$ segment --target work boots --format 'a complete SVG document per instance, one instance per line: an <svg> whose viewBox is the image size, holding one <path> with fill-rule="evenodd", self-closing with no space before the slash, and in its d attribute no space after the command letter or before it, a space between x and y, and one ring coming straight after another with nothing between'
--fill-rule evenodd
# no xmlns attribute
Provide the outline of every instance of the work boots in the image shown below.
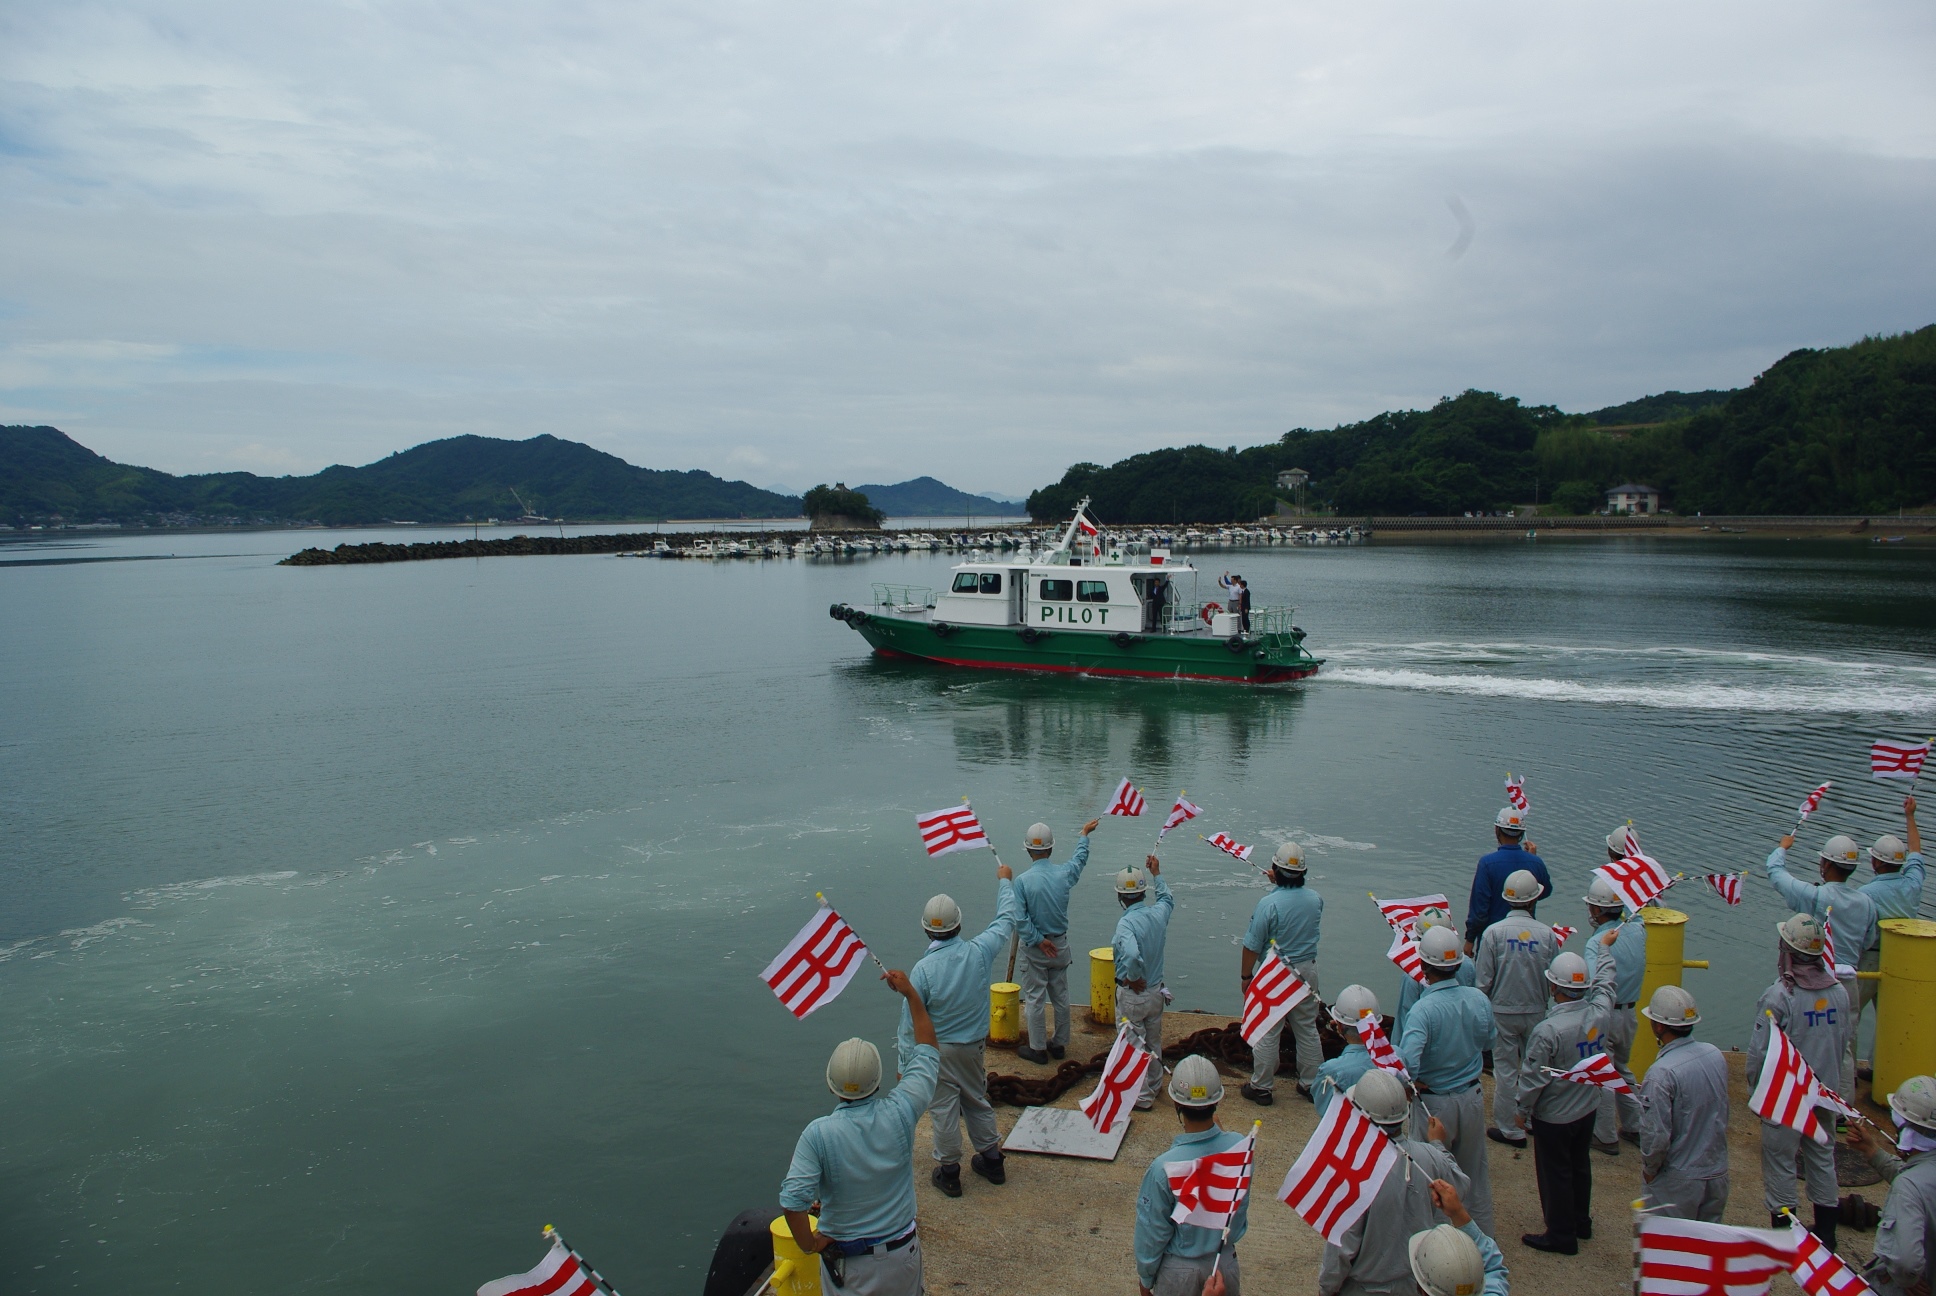
<svg viewBox="0 0 1936 1296"><path fill-rule="evenodd" d="M958 1163L950 1163L936 1166L932 1173L931 1178L935 1187L948 1197L957 1198L962 1196L962 1188L960 1176L960 1168Z"/></svg>
<svg viewBox="0 0 1936 1296"><path fill-rule="evenodd" d="M1826 1206L1817 1204L1813 1206L1814 1222L1811 1231L1831 1252L1837 1248L1837 1228L1840 1209L1839 1204Z"/></svg>
<svg viewBox="0 0 1936 1296"><path fill-rule="evenodd" d="M997 1146L989 1155L977 1151L971 1158L971 1166L974 1171L992 1184L999 1185L1005 1183L1005 1158Z"/></svg>

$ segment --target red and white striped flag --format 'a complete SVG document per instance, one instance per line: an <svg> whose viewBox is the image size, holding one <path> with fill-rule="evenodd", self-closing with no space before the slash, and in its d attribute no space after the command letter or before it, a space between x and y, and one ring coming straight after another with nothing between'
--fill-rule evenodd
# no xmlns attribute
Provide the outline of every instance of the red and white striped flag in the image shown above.
<svg viewBox="0 0 1936 1296"><path fill-rule="evenodd" d="M1749 1101L1750 1109L1767 1121L1794 1129L1820 1143L1832 1143L1832 1130L1817 1115L1816 1106L1825 1096L1820 1082L1789 1038L1771 1018L1767 1024L1772 1037Z"/></svg>
<svg viewBox="0 0 1936 1296"><path fill-rule="evenodd" d="M1551 929L1555 936L1557 944L1562 945L1576 932L1577 928L1563 925L1554 925Z"/></svg>
<svg viewBox="0 0 1936 1296"><path fill-rule="evenodd" d="M1799 808L1799 818L1804 821L1819 805L1825 794L1833 784L1829 782L1825 782L1810 793Z"/></svg>
<svg viewBox="0 0 1936 1296"><path fill-rule="evenodd" d="M1124 778L1116 790L1109 808L1106 814L1114 816L1136 817L1141 816L1146 806L1146 802L1142 793L1132 785L1129 779Z"/></svg>
<svg viewBox="0 0 1936 1296"><path fill-rule="evenodd" d="M1230 1220L1250 1190L1255 1132L1228 1149L1188 1161L1167 1164L1165 1172L1176 1201L1172 1211L1172 1221L1220 1231Z"/></svg>
<svg viewBox="0 0 1936 1296"><path fill-rule="evenodd" d="M1375 1014L1365 1013L1357 1022L1358 1032L1372 1062L1378 1069L1389 1072L1408 1083L1411 1078L1401 1056L1397 1051L1382 1026L1380 1019Z"/></svg>
<svg viewBox="0 0 1936 1296"><path fill-rule="evenodd" d="M1529 804L1523 786L1523 778L1515 779L1509 773L1505 782L1505 791L1507 800L1512 807L1523 813L1528 810Z"/></svg>
<svg viewBox="0 0 1936 1296"><path fill-rule="evenodd" d="M839 994L852 979L868 951L855 933L831 907L823 904L817 913L760 975L794 1016L801 1019Z"/></svg>
<svg viewBox="0 0 1936 1296"><path fill-rule="evenodd" d="M1742 897L1742 875L1738 873L1705 874L1705 881L1731 906L1740 904Z"/></svg>
<svg viewBox="0 0 1936 1296"><path fill-rule="evenodd" d="M1595 869L1623 899L1629 908L1637 910L1645 907L1671 884L1671 879L1657 861L1643 854L1634 854Z"/></svg>
<svg viewBox="0 0 1936 1296"><path fill-rule="evenodd" d="M1639 1296L1762 1296L1776 1274L1791 1270L1795 1261L1795 1243L1787 1230L1753 1229L1646 1214L1638 1226Z"/></svg>
<svg viewBox="0 0 1936 1296"><path fill-rule="evenodd" d="M1402 931L1395 931L1392 945L1387 956L1403 972L1422 985L1427 983L1417 942Z"/></svg>
<svg viewBox="0 0 1936 1296"><path fill-rule="evenodd" d="M1132 1108L1150 1064L1150 1056L1124 1025L1119 1032L1105 1063L1096 1089L1077 1105L1100 1134L1107 1135Z"/></svg>
<svg viewBox="0 0 1936 1296"><path fill-rule="evenodd" d="M1839 979L1850 980L1854 979L1856 969L1852 965L1841 961L1836 953L1832 923L1832 906L1825 912L1821 927L1824 945L1823 956L1826 963L1831 970Z"/></svg>
<svg viewBox="0 0 1936 1296"><path fill-rule="evenodd" d="M1080 512L1076 516L1076 525L1081 533L1088 536L1094 536L1099 535L1099 526L1088 518L1086 513Z"/></svg>
<svg viewBox="0 0 1936 1296"><path fill-rule="evenodd" d="M1448 899L1443 893L1396 900L1378 900L1375 895L1371 897L1386 921L1394 930L1409 934L1415 925L1419 915L1428 908L1449 909Z"/></svg>
<svg viewBox="0 0 1936 1296"><path fill-rule="evenodd" d="M489 1282L477 1289L477 1296L591 1296L599 1291L598 1280L573 1251L554 1238L551 1249L536 1267L526 1273Z"/></svg>
<svg viewBox="0 0 1936 1296"><path fill-rule="evenodd" d="M1159 832L1158 838L1159 842L1168 831L1201 814L1201 809L1180 795Z"/></svg>
<svg viewBox="0 0 1936 1296"><path fill-rule="evenodd" d="M1331 1104L1280 1187L1278 1197L1332 1244L1340 1244L1344 1235L1368 1209L1400 1155L1390 1139L1347 1098L1341 1096Z"/></svg>
<svg viewBox="0 0 1936 1296"><path fill-rule="evenodd" d="M1797 1253L1792 1272L1797 1285L1813 1296L1862 1296L1873 1291L1869 1284L1836 1254L1797 1221L1791 1227Z"/></svg>
<svg viewBox="0 0 1936 1296"><path fill-rule="evenodd" d="M1563 1071L1552 1068L1544 1068L1557 1077L1578 1083L1603 1087L1617 1093L1633 1094L1634 1090L1621 1074L1604 1051L1588 1056L1571 1068Z"/></svg>
<svg viewBox="0 0 1936 1296"><path fill-rule="evenodd" d="M961 850L991 848L984 831L970 806L964 804L917 816L917 827L927 852L931 857Z"/></svg>
<svg viewBox="0 0 1936 1296"><path fill-rule="evenodd" d="M1240 860L1249 861L1254 848L1237 842L1222 831L1205 840L1214 847Z"/></svg>
<svg viewBox="0 0 1936 1296"><path fill-rule="evenodd" d="M1310 987L1301 980L1273 946L1258 966L1245 988L1240 1033L1245 1041L1254 1047L1291 1009L1311 995Z"/></svg>
<svg viewBox="0 0 1936 1296"><path fill-rule="evenodd" d="M1877 741L1871 747L1871 770L1873 779L1908 779L1913 781L1918 778L1931 749L1931 743L1909 744Z"/></svg>
<svg viewBox="0 0 1936 1296"><path fill-rule="evenodd" d="M1623 853L1628 856L1636 856L1641 854L1637 836L1630 821L1623 829L1619 830L1623 845Z"/></svg>

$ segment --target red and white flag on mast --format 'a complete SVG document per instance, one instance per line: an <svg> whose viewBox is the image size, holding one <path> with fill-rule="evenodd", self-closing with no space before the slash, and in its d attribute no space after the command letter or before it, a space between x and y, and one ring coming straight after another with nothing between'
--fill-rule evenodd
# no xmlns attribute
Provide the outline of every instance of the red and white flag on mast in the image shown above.
<svg viewBox="0 0 1936 1296"><path fill-rule="evenodd" d="M1912 744L1877 741L1871 747L1871 777L1878 779L1908 779L1914 781L1919 777L1931 749L1931 743Z"/></svg>
<svg viewBox="0 0 1936 1296"><path fill-rule="evenodd" d="M1672 880L1657 861L1643 854L1637 853L1594 869L1622 897L1628 908L1637 910L1645 907L1671 884Z"/></svg>
<svg viewBox="0 0 1936 1296"><path fill-rule="evenodd" d="M1227 1149L1191 1160L1169 1163L1164 1169L1175 1199L1171 1217L1173 1221L1216 1230L1224 1229L1250 1190L1255 1131Z"/></svg>
<svg viewBox="0 0 1936 1296"><path fill-rule="evenodd" d="M1079 511L1076 517L1076 524L1080 532L1087 536L1094 536L1099 535L1099 526L1088 517L1085 511Z"/></svg>
<svg viewBox="0 0 1936 1296"><path fill-rule="evenodd" d="M1312 994L1310 988L1281 957L1273 945L1254 970L1252 978L1245 987L1240 1032L1243 1039L1253 1047L1296 1006Z"/></svg>
<svg viewBox="0 0 1936 1296"><path fill-rule="evenodd" d="M1411 1078L1402 1058L1395 1048L1377 1016L1368 1012L1357 1021L1358 1032L1370 1058L1377 1068L1391 1073L1401 1079L1409 1082Z"/></svg>
<svg viewBox="0 0 1936 1296"><path fill-rule="evenodd" d="M1159 842L1168 831L1201 814L1200 808L1180 795L1166 819L1158 835Z"/></svg>
<svg viewBox="0 0 1936 1296"><path fill-rule="evenodd" d="M1403 972L1422 985L1427 983L1417 941L1401 930L1394 932L1394 939L1387 956Z"/></svg>
<svg viewBox="0 0 1936 1296"><path fill-rule="evenodd" d="M1727 873L1705 875L1705 880L1730 906L1739 905L1742 899L1742 874L1731 872Z"/></svg>
<svg viewBox="0 0 1936 1296"><path fill-rule="evenodd" d="M1772 1037L1749 1100L1750 1109L1769 1122L1789 1127L1821 1144L1831 1144L1833 1135L1829 1124L1818 1117L1816 1104L1829 1101L1829 1095L1790 1039L1771 1018L1766 1023Z"/></svg>
<svg viewBox="0 0 1936 1296"><path fill-rule="evenodd" d="M1332 1102L1278 1191L1278 1196L1330 1243L1340 1244L1345 1234L1368 1209L1400 1155L1390 1139L1347 1098L1342 1095Z"/></svg>
<svg viewBox="0 0 1936 1296"><path fill-rule="evenodd" d="M1106 1135L1112 1132L1118 1120L1124 1118L1133 1106L1150 1064L1150 1056L1124 1024L1119 1031L1105 1062L1096 1089L1077 1105L1099 1133Z"/></svg>
<svg viewBox="0 0 1936 1296"><path fill-rule="evenodd" d="M1212 837L1205 839L1210 845L1242 861L1249 861L1253 852L1254 847L1240 844L1223 832L1219 831Z"/></svg>
<svg viewBox="0 0 1936 1296"><path fill-rule="evenodd" d="M1142 793L1132 785L1129 779L1124 778L1116 790L1107 813L1113 816L1140 817L1147 805Z"/></svg>
<svg viewBox="0 0 1936 1296"><path fill-rule="evenodd" d="M1585 1058L1571 1068L1563 1071L1552 1068L1544 1068L1553 1075L1572 1082L1603 1087L1617 1093L1633 1094L1634 1090L1621 1074L1605 1052L1597 1052Z"/></svg>
<svg viewBox="0 0 1936 1296"><path fill-rule="evenodd" d="M1505 782L1505 792L1508 803L1514 808L1523 813L1529 809L1529 804L1523 787L1523 777L1516 779L1509 774Z"/></svg>
<svg viewBox="0 0 1936 1296"><path fill-rule="evenodd" d="M575 1253L554 1237L551 1249L540 1263L531 1271L486 1283L477 1289L477 1296L591 1296L601 1290L598 1280Z"/></svg>
<svg viewBox="0 0 1936 1296"><path fill-rule="evenodd" d="M1393 900L1379 900L1375 895L1371 897L1387 923L1396 931L1410 935L1420 914L1427 909L1449 909L1449 901L1444 894L1429 895Z"/></svg>
<svg viewBox="0 0 1936 1296"><path fill-rule="evenodd" d="M1775 1275L1792 1269L1796 1259L1795 1242L1788 1230L1754 1229L1646 1214L1639 1223L1637 1244L1640 1296L1763 1296Z"/></svg>
<svg viewBox="0 0 1936 1296"><path fill-rule="evenodd" d="M964 804L917 816L917 828L927 852L931 857L961 850L990 848L986 835L971 807Z"/></svg>
<svg viewBox="0 0 1936 1296"><path fill-rule="evenodd" d="M795 1018L802 1018L838 995L851 980L869 951L850 927L824 902L816 914L760 975Z"/></svg>
<svg viewBox="0 0 1936 1296"><path fill-rule="evenodd" d="M1825 795L1832 786L1832 782L1825 782L1813 790L1806 798L1798 809L1799 819L1806 820L1819 805Z"/></svg>
<svg viewBox="0 0 1936 1296"><path fill-rule="evenodd" d="M1811 1232L1796 1221L1792 1226L1792 1237L1797 1253L1792 1272L1797 1285L1812 1296L1863 1296L1874 1291L1866 1281Z"/></svg>

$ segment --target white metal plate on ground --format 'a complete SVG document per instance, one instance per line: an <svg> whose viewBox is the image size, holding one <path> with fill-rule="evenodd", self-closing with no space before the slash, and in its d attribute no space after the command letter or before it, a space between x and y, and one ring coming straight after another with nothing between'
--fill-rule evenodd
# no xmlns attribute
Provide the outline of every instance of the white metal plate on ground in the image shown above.
<svg viewBox="0 0 1936 1296"><path fill-rule="evenodd" d="M1004 1150L1113 1161L1126 1135L1130 1123L1128 1119L1119 1120L1110 1135L1099 1134L1084 1113L1074 1108L1031 1107L1024 1110L1004 1142Z"/></svg>

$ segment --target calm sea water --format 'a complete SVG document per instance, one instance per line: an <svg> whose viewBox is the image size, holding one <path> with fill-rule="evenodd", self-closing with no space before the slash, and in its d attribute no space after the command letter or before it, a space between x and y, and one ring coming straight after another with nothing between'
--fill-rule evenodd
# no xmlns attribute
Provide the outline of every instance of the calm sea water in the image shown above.
<svg viewBox="0 0 1936 1296"><path fill-rule="evenodd" d="M755 975L826 893L892 964L918 957L920 903L947 889L977 922L992 915L992 863L984 853L924 858L912 816L969 795L1004 847L1040 817L1069 841L1124 774L1164 805L1180 787L1242 841L1303 841L1326 902L1324 983L1397 988L1367 891L1464 893L1509 771L1526 776L1536 838L1561 882L1547 917L1572 922L1604 832L1631 816L1652 853L1688 872L1757 865L1811 784L1838 785L1811 834L1900 830L1894 799L1865 778L1869 740L1936 731L1936 552L1841 544L1515 541L1210 555L1251 578L1259 604L1293 602L1327 668L1316 682L1283 690L977 675L875 661L826 608L879 580L942 584L945 556L711 565L566 557L308 569L272 565L315 535L250 533L17 543L1 550L0 681L0 1096L0 1291L457 1292L535 1261L541 1224L559 1225L625 1290L697 1291L717 1231L740 1208L771 1204L798 1126L829 1105L819 1075L831 1044L853 1033L890 1043L893 1002L866 978L804 1024L788 1018ZM1258 889L1242 868L1180 833L1164 852L1180 900L1169 960L1179 1006L1234 1010L1236 942ZM1722 1041L1745 1039L1754 997L1770 978L1776 901L1762 882L1735 911L1689 886L1689 952L1716 965L1689 978ZM1101 828L1095 873L1141 857L1155 832L1150 818ZM1114 906L1092 880L1073 905L1078 946L1105 943Z"/></svg>

